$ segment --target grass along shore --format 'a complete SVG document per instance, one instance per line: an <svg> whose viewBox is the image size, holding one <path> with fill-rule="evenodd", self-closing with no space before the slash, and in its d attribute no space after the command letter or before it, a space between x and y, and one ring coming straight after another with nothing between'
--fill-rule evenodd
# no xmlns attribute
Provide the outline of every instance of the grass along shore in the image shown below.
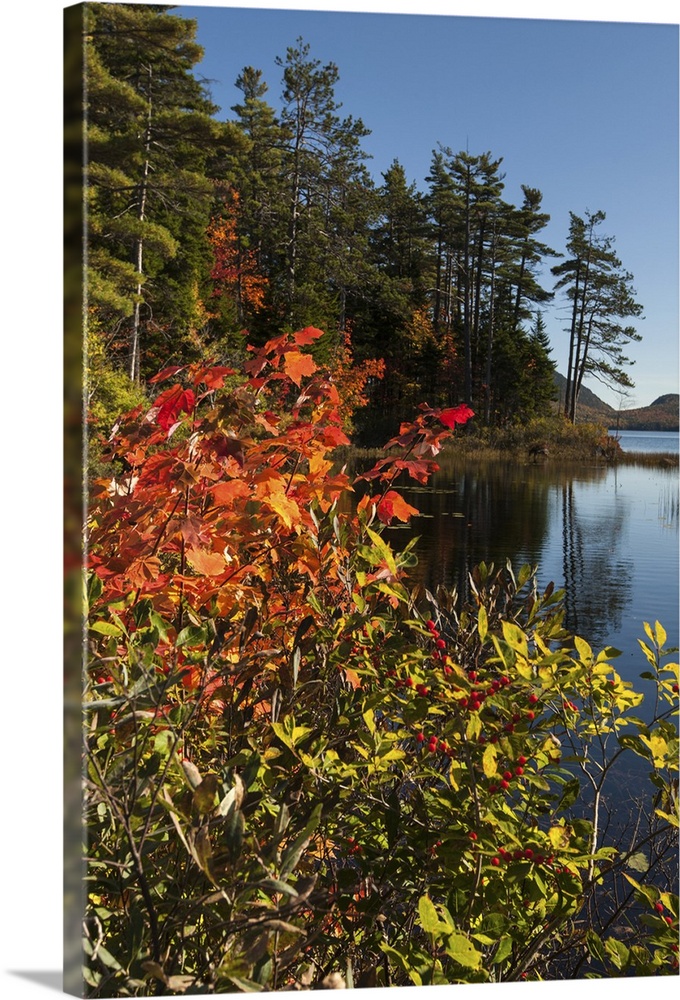
<svg viewBox="0 0 680 1000"><path fill-rule="evenodd" d="M638 465L655 468L678 468L680 456L673 452L652 452L624 451L615 437L610 435L604 426L593 423L571 424L556 416L533 420L525 426L502 428L470 428L458 434L445 447L441 457L454 455L471 460L498 461L512 459L520 462L551 464L572 463ZM357 459L376 459L385 454L384 449L353 447L338 450L337 458L343 450Z"/></svg>

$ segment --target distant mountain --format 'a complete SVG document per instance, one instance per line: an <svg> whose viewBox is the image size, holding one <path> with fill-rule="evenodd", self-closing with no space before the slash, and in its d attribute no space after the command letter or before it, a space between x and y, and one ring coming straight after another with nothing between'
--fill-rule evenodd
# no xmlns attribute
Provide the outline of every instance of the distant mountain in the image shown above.
<svg viewBox="0 0 680 1000"><path fill-rule="evenodd" d="M577 405L577 421L583 422L605 423L610 429L631 430L654 430L677 431L680 427L680 396L676 394L665 394L657 398L649 406L618 411L602 400L589 389L582 387ZM563 406L566 389L566 377L555 372L555 384L559 394L559 401Z"/></svg>
<svg viewBox="0 0 680 1000"><path fill-rule="evenodd" d="M622 411L618 414L619 419L618 428L624 430L645 430L678 431L680 424L680 396L676 394L666 394L657 398L650 406Z"/></svg>
<svg viewBox="0 0 680 1000"><path fill-rule="evenodd" d="M577 412L580 406L590 410L596 410L602 413L615 413L616 411L585 386L582 386L577 405ZM565 377L559 373L555 371L554 381L559 393L559 402L563 407L565 398L567 381Z"/></svg>

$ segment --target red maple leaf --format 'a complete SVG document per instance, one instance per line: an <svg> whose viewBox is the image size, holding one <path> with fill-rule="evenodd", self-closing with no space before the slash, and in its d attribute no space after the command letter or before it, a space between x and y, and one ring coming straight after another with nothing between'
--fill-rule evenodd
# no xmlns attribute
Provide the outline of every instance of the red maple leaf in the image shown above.
<svg viewBox="0 0 680 1000"><path fill-rule="evenodd" d="M452 429L457 424L465 424L470 418L474 417L474 412L465 404L460 405L443 411L438 414L438 419L447 427Z"/></svg>

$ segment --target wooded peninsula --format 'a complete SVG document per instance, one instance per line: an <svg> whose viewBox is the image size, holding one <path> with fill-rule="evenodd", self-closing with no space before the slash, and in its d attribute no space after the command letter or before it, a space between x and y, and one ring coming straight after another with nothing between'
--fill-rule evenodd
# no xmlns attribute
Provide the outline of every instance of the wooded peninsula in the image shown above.
<svg viewBox="0 0 680 1000"><path fill-rule="evenodd" d="M631 322L642 313L628 273L616 254L603 211L572 212L563 248L550 248L540 238L550 216L542 210L542 191L524 184L517 206L504 198L503 156L487 151L455 151L436 137L425 191L420 191L396 158L377 182L370 174L362 142L370 132L360 118L344 114L335 94L340 69L332 62L322 65L301 37L270 68L244 66L235 82L242 98L225 117L194 70L203 53L195 40L196 22L174 15L168 6L94 5L85 6L87 286L88 312L88 402L93 427L106 431L119 413L144 399L144 383L164 366L211 359L240 369L249 344L259 346L272 336L313 325L326 333L311 349L315 362L329 367L342 392L356 403L352 440L367 445L383 443L425 398L431 405L468 404L476 414L475 427L504 428L558 411L573 424L586 375L624 392L631 387L626 346L641 337ZM570 360L559 403L550 343L542 310L556 295L563 299ZM271 101L264 72L278 75L281 88L277 109ZM75 120L68 136L77 148L81 124Z"/></svg>

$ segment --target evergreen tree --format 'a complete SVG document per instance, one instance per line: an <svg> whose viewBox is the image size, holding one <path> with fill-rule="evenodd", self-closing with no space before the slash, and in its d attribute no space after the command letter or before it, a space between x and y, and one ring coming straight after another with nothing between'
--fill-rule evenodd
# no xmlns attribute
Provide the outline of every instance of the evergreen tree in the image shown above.
<svg viewBox="0 0 680 1000"><path fill-rule="evenodd" d="M456 198L453 178L447 167L447 158L451 159L453 155L450 149L440 146L439 150L433 152L430 172L426 179L429 185L429 193L424 197L431 225L431 235L434 242L435 264L435 278L432 307L433 323L435 331L451 331L453 323L455 294L453 289L455 256L453 248L456 219Z"/></svg>
<svg viewBox="0 0 680 1000"><path fill-rule="evenodd" d="M206 174L209 158L228 137L211 116L217 110L191 72L203 52L194 40L197 23L169 15L165 6L146 7L124 4L88 4L86 16L87 213L89 262L88 293L103 328L125 332L128 375L137 382L142 375L142 332L147 333L147 354L151 334L163 340L160 359L146 358L149 368L168 357L189 334L195 322L199 299L198 290L210 262L205 233L213 190Z"/></svg>
<svg viewBox="0 0 680 1000"><path fill-rule="evenodd" d="M642 314L642 306L635 301L631 274L622 270L621 262L613 250L613 239L599 233L598 228L605 219L605 212L586 212L584 218L570 212L569 238L567 243L568 257L564 262L552 268L552 272L557 278L555 289L564 289L571 304L571 317L569 327L569 353L565 399L565 416L574 423L577 402L584 375L590 373L607 385L629 388L634 385L624 368L632 363L622 351L629 342L642 340L633 326L624 326L620 321Z"/></svg>
<svg viewBox="0 0 680 1000"><path fill-rule="evenodd" d="M243 100L231 108L236 115L235 123L245 140L244 145L236 150L229 161L229 174L239 195L238 238L244 251L253 254L258 273L267 280L264 308L255 312L244 308L239 323L255 329L277 327L285 313L285 286L283 276L287 239L287 191L284 175L284 131L273 109L265 99L268 89L261 70L246 66L236 80L236 87L243 92Z"/></svg>
<svg viewBox="0 0 680 1000"><path fill-rule="evenodd" d="M286 253L286 275L289 322L295 326L310 319L310 308L316 306L320 288L317 280L305 283L304 264L324 256L324 247L329 237L323 226L328 219L329 211L338 206L332 192L342 190L358 176L363 155L359 140L369 133L361 121L350 116L342 119L337 114L341 106L335 99L334 89L339 77L338 67L332 62L322 66L319 60L310 58L308 45L299 37L295 47L288 47L285 60L277 57L277 65L283 68L283 109L281 117L285 146L284 168L288 199Z"/></svg>

